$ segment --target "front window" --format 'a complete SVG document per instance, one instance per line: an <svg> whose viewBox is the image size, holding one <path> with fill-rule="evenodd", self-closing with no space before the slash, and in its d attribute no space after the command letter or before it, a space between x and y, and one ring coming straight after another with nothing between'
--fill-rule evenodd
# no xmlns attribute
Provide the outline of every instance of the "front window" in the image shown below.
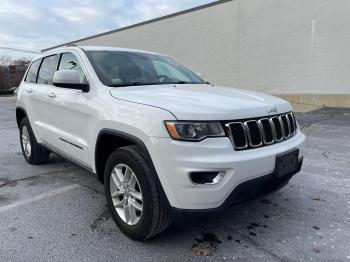
<svg viewBox="0 0 350 262"><path fill-rule="evenodd" d="M104 85L115 87L121 86L142 85L173 84L201 84L205 83L201 78L182 65L168 57L159 55L144 53L117 51L85 51L100 80Z"/></svg>
<svg viewBox="0 0 350 262"><path fill-rule="evenodd" d="M85 77L84 73L78 60L72 53L63 53L61 56L60 63L58 69L59 70L75 70L79 72L80 78L80 82L83 83L84 83L86 78Z"/></svg>

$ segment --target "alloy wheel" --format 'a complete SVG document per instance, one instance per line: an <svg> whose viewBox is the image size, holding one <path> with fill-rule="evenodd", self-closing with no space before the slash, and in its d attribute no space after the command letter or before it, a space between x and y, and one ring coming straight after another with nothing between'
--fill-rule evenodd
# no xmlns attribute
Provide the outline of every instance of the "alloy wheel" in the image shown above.
<svg viewBox="0 0 350 262"><path fill-rule="evenodd" d="M21 135L23 149L26 156L26 157L30 158L31 154L31 144L29 132L27 126L23 126L22 131L22 137Z"/></svg>
<svg viewBox="0 0 350 262"><path fill-rule="evenodd" d="M123 221L129 225L135 225L139 222L142 215L143 207L143 201L141 188L139 183L135 174L131 168L124 164L117 164L113 169L110 178L110 190L113 204L119 216Z"/></svg>

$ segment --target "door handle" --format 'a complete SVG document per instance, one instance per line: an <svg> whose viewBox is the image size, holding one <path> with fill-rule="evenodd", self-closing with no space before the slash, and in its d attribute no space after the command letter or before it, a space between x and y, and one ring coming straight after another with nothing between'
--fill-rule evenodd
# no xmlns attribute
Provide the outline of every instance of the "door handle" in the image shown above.
<svg viewBox="0 0 350 262"><path fill-rule="evenodd" d="M26 88L26 90L28 93L32 93L33 91L33 89L31 88Z"/></svg>
<svg viewBox="0 0 350 262"><path fill-rule="evenodd" d="M49 93L48 96L51 98L55 98L56 96L56 94L52 92L53 93Z"/></svg>

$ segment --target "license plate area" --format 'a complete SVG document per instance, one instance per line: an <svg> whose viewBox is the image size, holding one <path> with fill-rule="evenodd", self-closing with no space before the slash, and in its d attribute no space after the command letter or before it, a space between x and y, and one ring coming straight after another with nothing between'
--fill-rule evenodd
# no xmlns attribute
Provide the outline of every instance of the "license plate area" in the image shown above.
<svg viewBox="0 0 350 262"><path fill-rule="evenodd" d="M276 156L276 160L275 169L274 175L277 177L282 177L291 173L296 170L297 170L298 166L298 163L299 149L294 149L296 150L290 151L291 152L281 154Z"/></svg>

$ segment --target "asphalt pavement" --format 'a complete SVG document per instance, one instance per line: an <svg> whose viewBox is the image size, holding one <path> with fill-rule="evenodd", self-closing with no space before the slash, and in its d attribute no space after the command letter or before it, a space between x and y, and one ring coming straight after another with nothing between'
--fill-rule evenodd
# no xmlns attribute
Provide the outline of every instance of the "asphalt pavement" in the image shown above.
<svg viewBox="0 0 350 262"><path fill-rule="evenodd" d="M269 261L350 261L350 109L323 109L296 115L307 138L307 146L302 171L293 178L285 188L267 197L247 203L237 209L193 221L179 221L162 234L150 240L143 242L132 241L121 233L114 223L107 209L102 186L96 176L77 166L52 155L48 164L37 166L31 166L26 163L21 153L18 130L15 119L15 97L0 97L0 261L203 261L220 260Z"/></svg>

